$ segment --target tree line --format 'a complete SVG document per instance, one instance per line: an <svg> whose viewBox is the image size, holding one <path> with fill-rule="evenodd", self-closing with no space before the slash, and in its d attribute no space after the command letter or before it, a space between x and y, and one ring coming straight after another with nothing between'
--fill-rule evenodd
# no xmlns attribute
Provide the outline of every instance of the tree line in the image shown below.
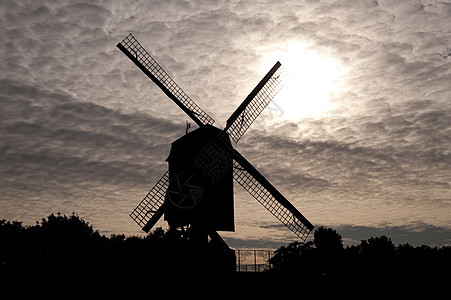
<svg viewBox="0 0 451 300"><path fill-rule="evenodd" d="M221 268L221 251L210 247L200 247L177 233L157 228L146 236L141 237L120 235L103 236L75 213L69 216L58 214L49 215L33 226L25 226L19 221L0 220L0 283L13 288L48 285L80 285L89 286L93 284L126 284L135 285L148 283L153 277L167 275L205 271L210 273L218 270L232 273L230 269ZM279 248L269 260L272 267L267 273L268 278L287 275L292 279L309 281L314 283L321 282L365 281L390 282L409 281L413 282L450 279L449 273L451 269L451 246L437 247L422 246L416 247L406 244L395 246L389 237L383 236L362 240L360 244L344 247L341 236L332 228L320 227L314 231L313 241L302 243L296 242Z"/></svg>
<svg viewBox="0 0 451 300"><path fill-rule="evenodd" d="M404 283L417 284L448 282L451 278L451 246L433 247L425 245L414 247L408 244L394 245L390 238L386 236L372 237L366 240L362 240L360 244L344 247L341 235L331 228L320 227L314 231L314 240L306 243L295 242L279 248L270 260L272 267L271 272L282 274L290 274L314 282L333 282L342 283L347 282L391 284L395 283L399 284Z"/></svg>
<svg viewBox="0 0 451 300"><path fill-rule="evenodd" d="M207 249L200 249L189 241L178 236L176 232L165 231L160 227L143 237L132 236L128 237L122 234L107 237L94 230L90 224L74 213L69 216L58 214L52 214L38 222L33 226L24 226L20 221L12 221L0 220L0 283L11 288L16 289L32 286L87 286L107 284L133 285L141 283L146 283L153 278L160 277L172 272L186 272L197 267L196 263L203 256L208 256Z"/></svg>

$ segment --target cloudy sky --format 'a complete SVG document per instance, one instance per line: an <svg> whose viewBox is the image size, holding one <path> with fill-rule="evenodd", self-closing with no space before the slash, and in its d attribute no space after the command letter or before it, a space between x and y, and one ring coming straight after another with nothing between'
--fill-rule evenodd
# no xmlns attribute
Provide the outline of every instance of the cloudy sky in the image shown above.
<svg viewBox="0 0 451 300"><path fill-rule="evenodd" d="M158 89L116 46L130 31L194 101L216 120L215 125L222 128L229 116L278 59L288 71L291 78L282 91L243 137L236 148L264 175L314 224L336 228L348 244L386 233L397 243L440 245L451 243L451 6L450 0L364 1L309 1L289 0L267 1L186 1L164 0L142 1L0 1L0 219L17 220L32 224L51 213L77 213L104 234L143 234L128 215L166 170L170 143L184 134L187 116ZM236 233L222 233L232 247L277 247L295 240L295 236L237 185L235 185Z"/></svg>

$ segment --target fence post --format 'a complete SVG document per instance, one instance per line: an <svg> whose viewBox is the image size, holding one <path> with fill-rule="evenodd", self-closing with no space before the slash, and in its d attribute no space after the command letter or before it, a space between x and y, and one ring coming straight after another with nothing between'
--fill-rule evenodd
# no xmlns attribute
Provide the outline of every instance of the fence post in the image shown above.
<svg viewBox="0 0 451 300"><path fill-rule="evenodd" d="M257 265L256 254L256 250L254 250L254 272L257 272Z"/></svg>
<svg viewBox="0 0 451 300"><path fill-rule="evenodd" d="M240 250L236 250L238 251L238 272L241 272L241 263L240 265L241 261Z"/></svg>
<svg viewBox="0 0 451 300"><path fill-rule="evenodd" d="M268 269L271 270L271 265L270 260L271 256L271 252L269 250L267 251L268 257Z"/></svg>

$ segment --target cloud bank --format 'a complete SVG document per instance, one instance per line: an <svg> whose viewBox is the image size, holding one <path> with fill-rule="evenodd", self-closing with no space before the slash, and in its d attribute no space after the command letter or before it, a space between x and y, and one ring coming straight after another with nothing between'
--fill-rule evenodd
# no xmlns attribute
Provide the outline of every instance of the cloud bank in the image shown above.
<svg viewBox="0 0 451 300"><path fill-rule="evenodd" d="M104 232L138 234L139 230L127 216L166 169L165 159L172 141L184 134L186 116L114 46L129 33L133 33L182 88L222 127L227 118L274 63L273 58L287 50L294 43L321 56L332 58L343 66L339 89L327 98L335 106L332 111L295 121L284 118L283 107L276 113L265 112L246 134L237 147L267 178L315 224L371 227L402 226L416 222L449 229L451 210L451 146L451 79L449 50L451 46L451 3L444 1L214 1L121 1L57 1L4 2L0 8L1 41L0 109L0 218L17 219L31 223L53 212L78 213ZM264 234L275 240L284 240L290 233L273 226L277 221L236 186L237 233L229 234L229 238L244 240L255 237L252 227L263 225ZM255 211L262 218L250 218Z"/></svg>

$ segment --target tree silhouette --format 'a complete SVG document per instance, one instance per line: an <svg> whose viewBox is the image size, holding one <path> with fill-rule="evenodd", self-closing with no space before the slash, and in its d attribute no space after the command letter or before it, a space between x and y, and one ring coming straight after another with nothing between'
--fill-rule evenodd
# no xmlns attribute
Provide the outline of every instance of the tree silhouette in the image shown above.
<svg viewBox="0 0 451 300"><path fill-rule="evenodd" d="M287 247L283 246L276 250L273 257L269 259L269 263L273 266L273 271L285 272L289 273L298 272L307 267L308 262L306 262L306 258L313 255L313 242L302 243L298 242L292 242Z"/></svg>
<svg viewBox="0 0 451 300"><path fill-rule="evenodd" d="M393 257L396 252L396 246L392 243L391 239L385 236L376 237L376 238L372 237L366 241L362 240L360 245L361 249L361 254L365 256L369 256L382 258L386 258Z"/></svg>
<svg viewBox="0 0 451 300"><path fill-rule="evenodd" d="M208 257L208 249L200 249L174 232L165 232L160 226L144 237L136 236L127 237L122 234L103 237L75 213L70 216L53 214L32 226L23 226L21 222L0 220L0 281L3 286L18 290L33 287L50 286L67 286L71 287L101 285L135 286L141 284L145 285L155 276L167 275L172 278L186 278L180 276L207 270L206 275L215 271L214 257ZM273 267L268 274L271 281L277 278L299 280L314 283L388 283L431 284L446 283L450 280L449 269L451 269L451 247L412 246L408 244L396 246L387 236L373 237L363 241L358 245L343 247L341 236L331 228L320 227L314 231L313 240L306 243L295 242L279 248L269 260ZM198 263L203 259L204 266Z"/></svg>
<svg viewBox="0 0 451 300"><path fill-rule="evenodd" d="M273 271L278 272L282 272L297 273L298 275L311 277L316 278L329 277L339 266L343 252L342 238L335 230L322 226L315 230L313 242L302 243L296 242L291 244L286 247L283 246L275 251L275 255L268 261L273 265Z"/></svg>
<svg viewBox="0 0 451 300"><path fill-rule="evenodd" d="M334 256L342 254L343 248L342 237L334 229L321 226L315 230L314 235L314 240L313 242L315 246L319 253L323 255Z"/></svg>

